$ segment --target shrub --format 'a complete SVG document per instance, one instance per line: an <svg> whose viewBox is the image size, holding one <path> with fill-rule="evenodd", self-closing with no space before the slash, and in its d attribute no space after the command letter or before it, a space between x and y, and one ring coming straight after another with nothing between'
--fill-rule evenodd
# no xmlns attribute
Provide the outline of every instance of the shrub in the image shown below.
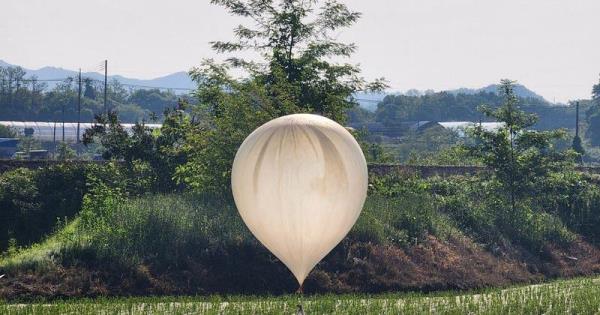
<svg viewBox="0 0 600 315"><path fill-rule="evenodd" d="M0 175L0 250L6 249L10 238L14 238L18 246L28 245L39 240L45 235L51 232L58 220L73 217L81 208L82 197L86 190L85 179L85 168L78 165L68 165L64 164L35 170L23 169L17 169Z"/></svg>

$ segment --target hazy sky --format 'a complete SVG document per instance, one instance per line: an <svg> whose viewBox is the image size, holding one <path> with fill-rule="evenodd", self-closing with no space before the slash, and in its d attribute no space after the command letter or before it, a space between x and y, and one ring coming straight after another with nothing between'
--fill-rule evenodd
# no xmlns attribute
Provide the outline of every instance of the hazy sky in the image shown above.
<svg viewBox="0 0 600 315"><path fill-rule="evenodd" d="M366 78L387 77L393 90L422 89L442 90L463 87L479 87L507 78L517 80L550 100L563 101L576 98L589 98L592 84L597 83L600 69L600 0L344 0L350 7L363 13L361 21L351 28L339 33L339 39L356 42L360 49L350 62L361 64ZM30 68L52 65L72 69L81 68L85 71L97 71L101 60L108 59L110 73L142 78L150 78L189 69L205 58L214 56L207 43L212 40L226 40L231 38L231 28L240 21L231 17L221 8L209 4L209 0L119 0L2 0L0 4L0 59Z"/></svg>

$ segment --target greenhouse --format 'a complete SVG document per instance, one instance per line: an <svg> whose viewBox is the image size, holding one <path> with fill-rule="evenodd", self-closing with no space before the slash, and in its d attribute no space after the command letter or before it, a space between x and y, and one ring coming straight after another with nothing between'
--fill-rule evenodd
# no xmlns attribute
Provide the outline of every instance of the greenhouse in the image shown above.
<svg viewBox="0 0 600 315"><path fill-rule="evenodd" d="M64 141L69 142L76 142L78 138L77 135L77 129L78 123L74 122L32 122L10 121L0 121L0 126L8 127L16 132L20 136L30 135L35 139L41 141L63 141L63 128L64 130ZM80 140L86 130L92 128L93 123L79 123L79 138ZM123 128L128 132L130 132L135 124L122 124ZM153 129L157 129L161 127L161 124L145 124L145 126Z"/></svg>

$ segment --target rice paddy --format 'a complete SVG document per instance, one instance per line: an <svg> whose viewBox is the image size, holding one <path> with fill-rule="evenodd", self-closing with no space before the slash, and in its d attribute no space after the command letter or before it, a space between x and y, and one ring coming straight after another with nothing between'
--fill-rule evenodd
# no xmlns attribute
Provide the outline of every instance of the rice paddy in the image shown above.
<svg viewBox="0 0 600 315"><path fill-rule="evenodd" d="M533 314L600 314L600 278L579 278L581 279L562 280L549 283L514 287L503 289L492 289L476 292L446 292L430 294L408 293L373 295L320 295L301 297L292 295L279 297L246 297L242 296L228 297L217 296L207 297L160 297L81 299L43 303L22 304L14 303L0 304L0 314L296 314L300 303L306 314Z"/></svg>

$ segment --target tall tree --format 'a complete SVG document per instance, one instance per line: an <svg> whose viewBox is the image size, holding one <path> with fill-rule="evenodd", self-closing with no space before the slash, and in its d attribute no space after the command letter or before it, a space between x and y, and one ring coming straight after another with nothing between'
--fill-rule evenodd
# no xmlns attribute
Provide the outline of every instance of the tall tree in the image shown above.
<svg viewBox="0 0 600 315"><path fill-rule="evenodd" d="M84 81L84 88L85 86L84 93L84 97L87 98L94 100L95 100L97 96L97 92L95 86L94 88L93 81L89 78L85 78Z"/></svg>
<svg viewBox="0 0 600 315"><path fill-rule="evenodd" d="M487 130L478 125L472 132L476 139L475 143L468 148L473 156L481 159L483 163L492 169L497 180L502 187L501 191L506 192L511 210L515 212L521 199L538 194L543 188L543 181L552 173L572 164L574 155L571 151L557 151L553 144L555 140L564 138L566 134L564 130L542 131L533 131L528 129L538 120L535 115L526 113L521 110L513 88L515 82L503 79L499 90L505 102L498 109L492 109L486 106L482 106L481 110L488 117L503 123L503 127L495 131Z"/></svg>
<svg viewBox="0 0 600 315"><path fill-rule="evenodd" d="M225 7L231 14L250 19L253 26L239 25L234 30L236 40L227 42L217 41L212 43L213 50L222 53L233 53L243 51L251 51L262 56L262 61L250 61L240 57L230 57L227 62L230 66L244 69L259 84L266 86L268 95L275 101L275 108L280 116L291 111L316 112L341 122L345 121L345 111L357 104L352 97L354 92L367 88L376 89L384 87L382 79L368 85L359 75L361 70L356 66L347 63L339 64L329 61L333 58L350 57L356 49L356 45L337 42L332 34L341 28L349 27L361 17L360 13L349 10L347 6L334 0L321 1L313 0L214 0L210 2Z"/></svg>
<svg viewBox="0 0 600 315"><path fill-rule="evenodd" d="M191 71L191 75L198 84L197 96L199 103L194 112L199 121L188 135L186 145L190 158L186 164L178 168L178 178L196 189L221 193L229 191L230 169L236 150L247 135L262 123L279 116L300 112L318 113L343 123L346 118L346 111L357 105L353 97L355 92L366 89L382 89L385 85L381 79L368 83L360 75L360 70L356 65L332 62L351 56L357 46L335 41L333 34L342 28L349 27L359 19L360 13L349 10L345 5L334 0L322 1L308 0L211 0L213 4L223 6L233 15L249 19L252 26L240 25L234 29L235 39L229 42L217 41L212 43L213 49L219 53L236 54L247 50L258 56L257 60L250 60L231 55L223 65L207 59L202 66ZM233 69L241 70L244 75L243 79L236 79L229 73Z"/></svg>
<svg viewBox="0 0 600 315"><path fill-rule="evenodd" d="M592 89L592 100L593 104L591 108L587 111L588 128L586 134L590 141L590 144L594 146L600 146L600 79L598 84L594 85Z"/></svg>
<svg viewBox="0 0 600 315"><path fill-rule="evenodd" d="M592 91L592 99L597 103L595 104L600 105L600 78L598 84L594 85Z"/></svg>

